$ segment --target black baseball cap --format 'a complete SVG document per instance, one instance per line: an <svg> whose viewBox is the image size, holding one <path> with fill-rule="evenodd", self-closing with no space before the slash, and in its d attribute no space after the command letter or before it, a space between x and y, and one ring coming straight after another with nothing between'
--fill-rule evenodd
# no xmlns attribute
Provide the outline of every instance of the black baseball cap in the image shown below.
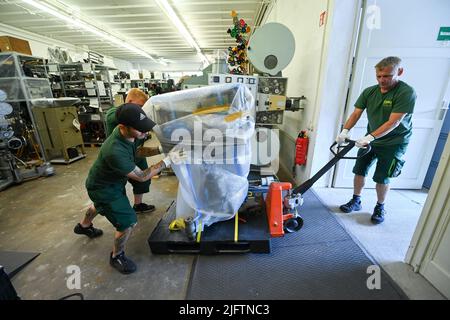
<svg viewBox="0 0 450 320"><path fill-rule="evenodd" d="M116 111L116 119L120 125L121 124L131 127L141 132L147 132L153 129L156 124L152 120L148 118L146 114L139 105L131 103L127 103L120 106Z"/></svg>

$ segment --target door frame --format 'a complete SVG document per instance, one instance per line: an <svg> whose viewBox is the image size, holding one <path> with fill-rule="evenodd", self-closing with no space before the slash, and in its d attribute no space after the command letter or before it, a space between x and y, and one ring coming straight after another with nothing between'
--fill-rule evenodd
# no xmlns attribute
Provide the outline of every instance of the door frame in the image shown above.
<svg viewBox="0 0 450 320"><path fill-rule="evenodd" d="M439 222L446 222L442 220L445 213L444 209L446 205L447 200L450 195L450 191L448 187L450 181L447 181L445 175L449 175L450 165L450 139L447 140L442 156L441 156L437 170L420 217L411 241L409 248L405 257L405 262L409 264L413 267L415 272L418 272L429 249L433 248L432 239L436 232ZM442 192L439 190L447 190L447 192ZM447 187L447 189L442 189L443 187Z"/></svg>
<svg viewBox="0 0 450 320"><path fill-rule="evenodd" d="M442 155L424 207L414 233L408 250L405 257L405 263L411 265L414 271L420 273L444 295L450 298L450 291L448 279L428 279L427 275L433 274L439 278L439 267L432 262L437 249L444 235L444 232L448 226L450 218L450 186L450 140L448 138Z"/></svg>
<svg viewBox="0 0 450 320"><path fill-rule="evenodd" d="M357 17L355 17L355 28L356 32L352 40L352 50L351 48L352 56L351 61L348 72L349 77L346 90L347 92L345 102L341 109L341 113L340 117L336 120L336 126L339 130L338 134L341 132L346 120L346 116L347 110L350 104L349 103L350 95L351 97L352 84L354 80L355 71L357 63L357 53L360 45L361 31L363 27L364 23L365 12L367 5L367 0L358 0L359 4L360 10ZM333 166L329 181L328 186L335 189L335 185L337 177L337 166Z"/></svg>

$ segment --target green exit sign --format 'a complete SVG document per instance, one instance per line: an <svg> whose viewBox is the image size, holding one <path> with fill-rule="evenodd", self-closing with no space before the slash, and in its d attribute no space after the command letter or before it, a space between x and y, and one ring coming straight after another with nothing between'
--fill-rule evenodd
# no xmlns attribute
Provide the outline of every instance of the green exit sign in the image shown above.
<svg viewBox="0 0 450 320"><path fill-rule="evenodd" d="M440 41L449 41L450 39L450 27L440 27L437 40Z"/></svg>

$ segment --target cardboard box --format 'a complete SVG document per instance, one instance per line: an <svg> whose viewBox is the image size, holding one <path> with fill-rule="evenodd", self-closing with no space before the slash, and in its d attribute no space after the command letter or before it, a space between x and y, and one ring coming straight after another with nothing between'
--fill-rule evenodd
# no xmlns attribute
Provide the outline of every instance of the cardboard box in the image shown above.
<svg viewBox="0 0 450 320"><path fill-rule="evenodd" d="M28 41L21 39L16 38L9 36L0 36L0 52L14 51L17 52L29 55L32 55L31 49Z"/></svg>

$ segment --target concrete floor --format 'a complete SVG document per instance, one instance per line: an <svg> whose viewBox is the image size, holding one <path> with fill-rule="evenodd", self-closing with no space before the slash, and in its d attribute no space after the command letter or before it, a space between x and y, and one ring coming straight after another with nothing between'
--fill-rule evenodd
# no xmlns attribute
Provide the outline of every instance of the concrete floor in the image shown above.
<svg viewBox="0 0 450 320"><path fill-rule="evenodd" d="M339 206L347 202L352 196L352 189L324 188L313 188L322 201L333 213L352 237L368 254L374 258L407 295L411 299L445 299L442 295L424 278L420 274L413 272L411 267L403 262L427 197L427 190L390 190L385 205L387 213L385 220L381 225L375 225L370 222L370 218L377 199L375 189L367 189L363 191L362 200L363 207L361 211L348 214L343 213L339 210Z"/></svg>
<svg viewBox="0 0 450 320"><path fill-rule="evenodd" d="M11 251L37 252L41 254L14 277L12 282L21 299L55 299L77 292L82 293L86 299L181 299L185 298L194 255L152 255L147 242L148 237L170 204L176 197L178 183L175 176L161 176L157 179L153 179L150 193L144 196L144 201L155 205L157 209L154 213L138 215L138 224L128 244L126 252L138 265L138 271L131 275L122 275L109 266L109 255L112 245L114 229L104 217L98 216L94 222L95 226L104 229L104 236L92 240L73 233L73 227L82 217L86 208L90 203L84 185L88 171L97 155L99 148L86 148L87 157L69 165L54 165L57 175L27 182L0 192L0 250ZM316 192L322 200L335 214L340 222L354 238L388 273L399 285L411 299L444 299L423 277L404 264L403 260L426 197L425 192L391 190L387 204L388 216L384 224L375 227L368 221L376 199L374 190L367 190L364 195L363 210L355 214L339 214L338 206L351 197L351 189L341 189L315 188ZM67 267L77 265L81 271L81 290L70 290L67 286ZM149 158L148 163L154 163L160 160L161 156ZM127 184L127 193L132 200L131 186ZM152 145L158 142L151 140L145 144Z"/></svg>
<svg viewBox="0 0 450 320"><path fill-rule="evenodd" d="M156 205L156 211L149 214L138 215L138 224L129 241L126 251L127 255L135 261L138 267L137 272L128 276L120 274L109 265L109 254L112 248L114 229L104 216L97 216L94 222L95 226L103 229L104 235L95 239L73 233L73 228L81 219L90 201L84 188L84 184L88 171L96 157L99 148L86 148L87 157L69 165L54 165L56 172L55 176L29 181L0 192L0 250L11 251L40 252L39 256L16 275L11 281L22 299L55 299L80 291L86 299L184 299L194 256L190 255L152 255L147 242L148 237L170 204L175 199L178 183L175 176L162 176L152 180L151 191L144 196L144 202ZM81 290L68 290L66 283L69 275L66 268L71 265L79 266L81 271ZM149 158L149 163L158 161L161 156ZM127 192L132 200L132 191L128 183Z"/></svg>

